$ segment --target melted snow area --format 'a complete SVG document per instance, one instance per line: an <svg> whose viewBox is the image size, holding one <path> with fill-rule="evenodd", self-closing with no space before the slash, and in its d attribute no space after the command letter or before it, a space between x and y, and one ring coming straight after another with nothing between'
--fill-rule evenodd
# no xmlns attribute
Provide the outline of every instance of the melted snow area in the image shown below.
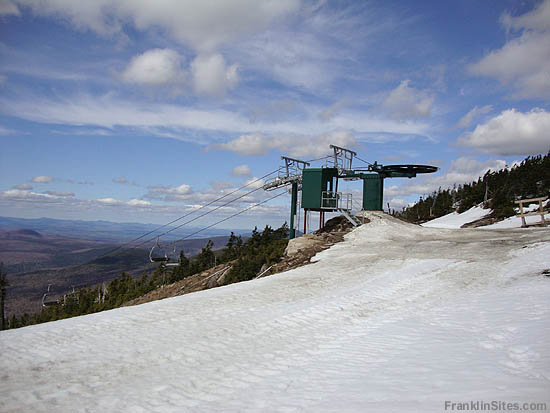
<svg viewBox="0 0 550 413"><path fill-rule="evenodd" d="M444 401L467 402L471 400L550 403L550 278L540 274L550 267L550 229L543 228L492 230L424 228L400 222L380 213L370 214L371 221L346 236L346 240L317 255L313 264L278 275L165 300L0 333L0 412L34 411L153 412L210 411L245 412L274 411L349 412L444 411Z"/></svg>

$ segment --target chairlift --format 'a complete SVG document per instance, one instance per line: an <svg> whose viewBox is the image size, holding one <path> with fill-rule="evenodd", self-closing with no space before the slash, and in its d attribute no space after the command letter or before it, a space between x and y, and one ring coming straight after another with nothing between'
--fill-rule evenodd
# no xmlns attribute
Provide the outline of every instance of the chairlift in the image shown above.
<svg viewBox="0 0 550 413"><path fill-rule="evenodd" d="M176 254L176 249L175 244L173 250L169 256L166 248L161 245L158 237L155 245L151 248L150 253L150 261L153 263L163 263L167 267L175 267L180 265L180 264L177 258L174 258Z"/></svg>
<svg viewBox="0 0 550 413"><path fill-rule="evenodd" d="M168 255L168 260L164 265L167 267L176 267L180 266L179 257L176 250L176 246L174 243L174 247L169 257Z"/></svg>
<svg viewBox="0 0 550 413"><path fill-rule="evenodd" d="M149 255L151 263L159 263L168 262L169 260L165 248L162 247L159 242L159 238L157 236L157 240L156 242L153 246L150 251L150 255Z"/></svg>
<svg viewBox="0 0 550 413"><path fill-rule="evenodd" d="M59 304L59 297L55 296L50 290L52 284L48 284L48 288L46 294L45 292L42 298L42 305L43 307L47 307L57 305Z"/></svg>

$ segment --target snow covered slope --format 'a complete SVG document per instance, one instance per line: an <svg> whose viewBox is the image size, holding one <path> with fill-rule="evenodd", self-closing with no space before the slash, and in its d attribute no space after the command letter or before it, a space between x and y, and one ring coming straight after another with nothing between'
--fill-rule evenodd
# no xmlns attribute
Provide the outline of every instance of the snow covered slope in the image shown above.
<svg viewBox="0 0 550 413"><path fill-rule="evenodd" d="M402 223L380 213L372 213L371 222L352 231L344 241L315 256L316 263L275 276L132 307L0 333L0 412L40 411L143 412L220 411L239 412L280 411L349 412L444 411L445 401L466 402L471 400L550 403L550 278L540 274L550 267L550 230L541 228L495 231L432 229Z"/></svg>
<svg viewBox="0 0 550 413"><path fill-rule="evenodd" d="M462 225L478 220L488 215L492 212L490 209L485 209L479 205L473 207L466 211L462 213L453 212L444 216L437 218L421 224L423 227L442 228L461 228Z"/></svg>
<svg viewBox="0 0 550 413"><path fill-rule="evenodd" d="M513 216L499 222L480 228L491 229L520 228L522 225L521 217ZM534 216L529 216L525 217L526 222L528 225L537 223L541 222L541 218L539 214ZM539 203L535 203L523 208L525 212L533 212L539 210ZM550 214L545 214L545 220L550 223ZM548 200L542 203L545 208L550 202L550 200ZM519 214L519 207L515 209Z"/></svg>
<svg viewBox="0 0 550 413"><path fill-rule="evenodd" d="M462 213L453 212L446 215L421 224L423 227L440 228L461 228L462 225L476 221L488 215L492 212L490 209L485 209L480 205L473 207ZM519 228L523 225L520 217L514 216L490 225L483 226L477 228L488 229L496 229ZM529 216L525 218L528 225L538 223L541 221L540 216ZM539 206L538 203L524 207L524 212L530 212L538 210ZM550 214L545 214L545 220L550 221ZM547 206L550 202L550 200L543 202L543 206ZM519 207L515 209L519 214Z"/></svg>

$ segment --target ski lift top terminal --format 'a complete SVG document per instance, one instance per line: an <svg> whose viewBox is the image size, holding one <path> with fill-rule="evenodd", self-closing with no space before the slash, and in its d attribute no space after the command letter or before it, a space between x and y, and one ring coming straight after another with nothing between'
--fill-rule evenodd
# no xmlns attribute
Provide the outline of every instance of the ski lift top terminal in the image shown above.
<svg viewBox="0 0 550 413"><path fill-rule="evenodd" d="M305 212L306 218L308 211L320 211L320 225L322 226L325 212L340 212L355 225L360 225L359 221L350 214L352 203L351 194L343 194L338 191L338 181L340 177L346 180L363 179L363 189L362 210L383 210L383 197L384 179L401 177L412 178L420 174L436 172L439 168L428 165L383 165L375 162L364 168L352 169L353 158L357 157L357 153L346 148L330 145L333 152L332 156L327 157L327 166L320 168L309 168L310 163L286 157L282 157L286 164L281 170L282 174L272 181L267 183L263 188L269 190L285 186L292 185L291 194L290 238L295 238L298 183L302 191L301 206Z"/></svg>

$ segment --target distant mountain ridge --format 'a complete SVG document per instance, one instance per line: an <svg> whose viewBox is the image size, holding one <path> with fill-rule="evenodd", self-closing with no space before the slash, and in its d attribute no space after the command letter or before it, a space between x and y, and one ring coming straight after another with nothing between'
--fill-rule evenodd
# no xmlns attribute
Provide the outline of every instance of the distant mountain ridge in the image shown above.
<svg viewBox="0 0 550 413"><path fill-rule="evenodd" d="M28 219L24 218L0 217L0 232L26 231L27 235L34 233L42 235L70 237L95 241L122 242L128 241L160 227L162 225L154 224L130 223L120 223L100 220L96 221L70 220L47 218ZM237 229L219 229L213 228L202 231L191 238L205 238L229 235L231 231L240 234L248 233L248 231ZM200 227L185 226L164 236L163 239L170 241L182 238L200 229ZM168 230L174 227L164 227L161 232Z"/></svg>

